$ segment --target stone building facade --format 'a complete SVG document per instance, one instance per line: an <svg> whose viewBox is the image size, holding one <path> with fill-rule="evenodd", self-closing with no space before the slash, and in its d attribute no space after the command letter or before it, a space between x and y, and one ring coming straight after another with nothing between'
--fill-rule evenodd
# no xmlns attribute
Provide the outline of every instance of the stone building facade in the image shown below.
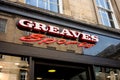
<svg viewBox="0 0 120 80"><path fill-rule="evenodd" d="M120 80L120 71L119 66L120 68L119 54L120 50L118 46L120 42L120 15L120 6L119 4L120 0L103 0L104 5L101 0L36 0L32 2L32 0L1 0L0 3L0 48L1 46L0 53L0 80L58 80ZM49 68L47 66L56 68L57 69L62 70L62 68L68 70L68 73L61 72L56 74L64 74L57 77L54 74L54 78L47 74L48 76L41 74L45 72L40 70ZM107 50L111 45L116 46L111 53ZM41 38L39 35L45 35L45 37L41 39L37 40L35 39ZM106 57L106 55L112 56L115 53L114 58L110 57ZM24 18L26 21L20 24L20 23ZM17 26L22 25L20 30ZM38 31L34 29L35 27L40 30ZM38 37L33 37L34 33ZM69 72L72 68L73 73ZM40 6L44 4L45 8ZM49 7L45 6L49 4ZM41 71L40 75L38 71ZM63 75L67 75L64 78ZM30 30L30 25L32 27ZM27 40L23 40L23 38L26 39ZM49 31L42 30L44 29ZM57 5L57 9L56 6L54 6ZM55 41L52 40L55 39ZM31 41L35 40L37 41ZM51 34L50 32L51 29Z"/></svg>

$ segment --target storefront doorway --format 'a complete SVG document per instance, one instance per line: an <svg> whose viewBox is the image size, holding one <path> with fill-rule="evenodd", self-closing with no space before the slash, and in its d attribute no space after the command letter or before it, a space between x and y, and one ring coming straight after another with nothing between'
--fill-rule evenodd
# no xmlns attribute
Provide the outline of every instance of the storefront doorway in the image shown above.
<svg viewBox="0 0 120 80"><path fill-rule="evenodd" d="M55 63L47 63L39 62L35 62L34 70L34 74L35 78L33 79L38 80L91 80L87 78L89 78L88 69L87 67L82 65L82 64L78 66L74 65L64 64L59 63L61 64L58 64L59 62L57 64Z"/></svg>

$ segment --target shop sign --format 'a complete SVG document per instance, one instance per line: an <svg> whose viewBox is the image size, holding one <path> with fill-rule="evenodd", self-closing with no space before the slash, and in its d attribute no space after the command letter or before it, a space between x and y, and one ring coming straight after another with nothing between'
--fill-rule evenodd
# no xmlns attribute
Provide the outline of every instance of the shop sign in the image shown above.
<svg viewBox="0 0 120 80"><path fill-rule="evenodd" d="M95 42L96 44L99 40L98 36L94 35L86 34L88 33L83 33L69 29L62 28L64 29L55 26L43 24L43 23L36 22L24 19L23 19L19 20L19 21L17 25L19 29L29 31L36 33L39 33L37 34L32 34L28 36L21 37L20 40L23 41L32 42L36 42L36 40L39 44L43 43L50 44L55 42L60 45L61 44L69 45L70 44L76 44L79 46L77 47L82 47L89 48L95 45ZM50 35L64 38L64 39L48 38L44 35L43 34L47 34ZM65 39L71 39L75 41L68 41ZM42 34L40 34L41 32Z"/></svg>

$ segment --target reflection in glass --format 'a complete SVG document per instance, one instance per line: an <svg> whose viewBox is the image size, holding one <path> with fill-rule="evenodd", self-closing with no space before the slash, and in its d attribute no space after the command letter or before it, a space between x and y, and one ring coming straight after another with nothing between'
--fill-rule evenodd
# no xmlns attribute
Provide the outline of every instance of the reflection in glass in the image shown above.
<svg viewBox="0 0 120 80"><path fill-rule="evenodd" d="M120 39L116 39L111 37L108 37L103 35L99 35L95 34L99 37L99 42L96 43L95 46L92 47L87 49L83 48L85 49L83 50L85 55L90 55L104 57L111 58L112 57L113 59L114 55L114 54L118 54L118 52L120 49Z"/></svg>
<svg viewBox="0 0 120 80"><path fill-rule="evenodd" d="M77 75L76 75L69 80L87 80L86 72L83 72L81 73Z"/></svg>
<svg viewBox="0 0 120 80"><path fill-rule="evenodd" d="M4 58L1 58L0 61L0 80L28 80L28 76L29 66L28 61L25 61L21 60L21 57L14 56L4 55Z"/></svg>
<svg viewBox="0 0 120 80"><path fill-rule="evenodd" d="M99 67L97 66L94 68L95 72L96 80L120 80L120 70L118 69L111 68Z"/></svg>

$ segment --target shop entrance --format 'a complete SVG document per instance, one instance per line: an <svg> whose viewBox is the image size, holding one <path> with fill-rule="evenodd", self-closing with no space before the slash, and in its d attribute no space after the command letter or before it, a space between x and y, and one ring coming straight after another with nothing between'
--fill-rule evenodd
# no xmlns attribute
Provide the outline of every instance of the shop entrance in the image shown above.
<svg viewBox="0 0 120 80"><path fill-rule="evenodd" d="M34 79L37 80L90 80L88 75L90 75L87 73L89 73L87 69L87 67L81 65L77 66L62 64L47 63L37 62L35 62L34 69Z"/></svg>

